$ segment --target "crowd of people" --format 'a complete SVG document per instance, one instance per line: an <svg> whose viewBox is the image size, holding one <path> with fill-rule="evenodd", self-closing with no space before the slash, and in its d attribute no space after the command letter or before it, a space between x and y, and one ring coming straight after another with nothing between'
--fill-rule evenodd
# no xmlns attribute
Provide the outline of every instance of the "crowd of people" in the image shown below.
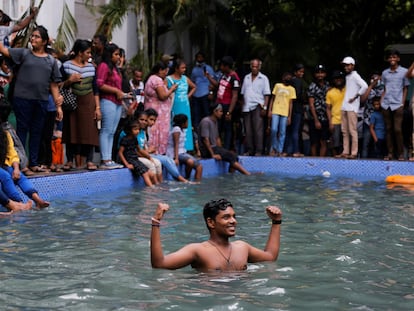
<svg viewBox="0 0 414 311"><path fill-rule="evenodd" d="M26 25L38 11L34 10L19 26L2 25L5 14L1 11L0 30L0 52L2 104L12 109L16 119L16 134L8 122L8 115L2 118L6 150L16 149L14 153L3 151L1 160L8 175L2 174L1 204L12 210L28 208L27 200L11 192L10 177L15 187L20 186L29 198L33 199L38 207L46 207L49 203L41 199L26 177L38 173L68 171L78 169L114 169L126 167L136 176L141 176L148 187L163 182L163 168L179 182L201 181L203 169L199 158L211 158L228 162L230 172L237 171L247 175L251 174L239 162L238 155L261 156L331 156L339 158L376 158L414 161L412 123L409 103L413 93L408 92L411 80L414 76L414 62L409 69L399 66L400 54L396 49L387 53L389 67L382 71L373 71L368 83L355 71L356 61L350 55L341 61L342 69L330 73L322 63L313 68L313 82L304 81L305 65L297 63L290 72L284 72L272 89L268 77L262 73L262 60L253 58L249 64L250 71L241 79L231 56L223 56L216 67L207 64L205 54L201 51L196 54L191 70L187 70L187 63L178 56L163 55L147 75L139 68L133 68L127 63L124 50L101 35L94 36L93 40L77 39L68 55L60 55L51 47L47 29L38 25L30 35L30 48L10 48L4 39L13 31ZM94 160L96 151L100 152L100 164ZM185 167L183 177L180 171L180 165Z"/></svg>

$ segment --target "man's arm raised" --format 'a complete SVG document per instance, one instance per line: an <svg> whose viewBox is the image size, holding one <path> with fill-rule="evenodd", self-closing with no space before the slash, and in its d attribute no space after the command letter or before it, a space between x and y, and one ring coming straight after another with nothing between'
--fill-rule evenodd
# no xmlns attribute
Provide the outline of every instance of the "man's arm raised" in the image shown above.
<svg viewBox="0 0 414 311"><path fill-rule="evenodd" d="M150 245L151 255L151 263L153 268L178 269L184 267L193 263L195 257L196 249L196 244L190 244L185 246L179 250L173 253L164 256L161 242L160 233L160 228L161 220L165 212L169 211L169 205L164 203L159 203L152 219L151 241Z"/></svg>
<svg viewBox="0 0 414 311"><path fill-rule="evenodd" d="M272 221L271 228L267 242L263 251L250 245L249 251L248 262L273 261L277 259L279 253L280 243L280 230L282 218L282 211L278 207L274 206L269 206L265 209L268 216Z"/></svg>

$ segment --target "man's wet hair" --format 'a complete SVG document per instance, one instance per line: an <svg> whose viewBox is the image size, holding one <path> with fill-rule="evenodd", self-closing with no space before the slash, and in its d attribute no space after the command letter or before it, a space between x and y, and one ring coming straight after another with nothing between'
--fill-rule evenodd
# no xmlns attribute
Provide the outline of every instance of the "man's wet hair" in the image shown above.
<svg viewBox="0 0 414 311"><path fill-rule="evenodd" d="M217 200L212 200L208 202L204 205L203 212L204 219L207 225L207 220L208 218L215 219L219 212L225 210L229 207L233 207L232 206L231 202L226 199L222 198Z"/></svg>

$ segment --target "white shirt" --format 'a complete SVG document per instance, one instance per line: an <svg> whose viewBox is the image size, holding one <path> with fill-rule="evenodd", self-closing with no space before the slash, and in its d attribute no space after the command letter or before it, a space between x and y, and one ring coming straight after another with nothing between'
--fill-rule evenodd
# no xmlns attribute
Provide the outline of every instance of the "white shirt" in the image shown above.
<svg viewBox="0 0 414 311"><path fill-rule="evenodd" d="M356 71L353 71L346 76L346 88L344 97L341 110L344 111L353 111L357 114L360 107L360 97L365 93L368 88L367 84ZM355 98L356 95L360 95L351 103L349 103L349 100Z"/></svg>
<svg viewBox="0 0 414 311"><path fill-rule="evenodd" d="M256 109L258 105L263 105L265 101L265 96L271 95L270 85L267 76L259 72L255 79L253 81L251 73L245 76L241 89L241 93L244 97L244 104L242 110L244 112L248 112Z"/></svg>

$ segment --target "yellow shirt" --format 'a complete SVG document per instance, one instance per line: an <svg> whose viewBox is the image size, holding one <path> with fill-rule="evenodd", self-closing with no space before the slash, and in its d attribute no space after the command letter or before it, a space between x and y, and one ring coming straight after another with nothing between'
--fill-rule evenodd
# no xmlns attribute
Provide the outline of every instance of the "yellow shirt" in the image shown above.
<svg viewBox="0 0 414 311"><path fill-rule="evenodd" d="M14 147L14 143L12 138L9 132L5 131L7 139L7 151L6 155L5 164L7 166L13 166L11 165L15 162L19 163L20 161L19 157L15 148Z"/></svg>
<svg viewBox="0 0 414 311"><path fill-rule="evenodd" d="M293 99L296 99L296 92L293 86L287 86L282 83L277 83L274 87L272 93L274 96L274 100L272 108L272 114L275 114L288 117L289 115L289 110Z"/></svg>
<svg viewBox="0 0 414 311"><path fill-rule="evenodd" d="M341 109L343 101L345 94L345 87L341 88L343 89L333 88L329 89L326 95L326 104L331 107L331 116L332 120L331 121L333 125L341 124Z"/></svg>

